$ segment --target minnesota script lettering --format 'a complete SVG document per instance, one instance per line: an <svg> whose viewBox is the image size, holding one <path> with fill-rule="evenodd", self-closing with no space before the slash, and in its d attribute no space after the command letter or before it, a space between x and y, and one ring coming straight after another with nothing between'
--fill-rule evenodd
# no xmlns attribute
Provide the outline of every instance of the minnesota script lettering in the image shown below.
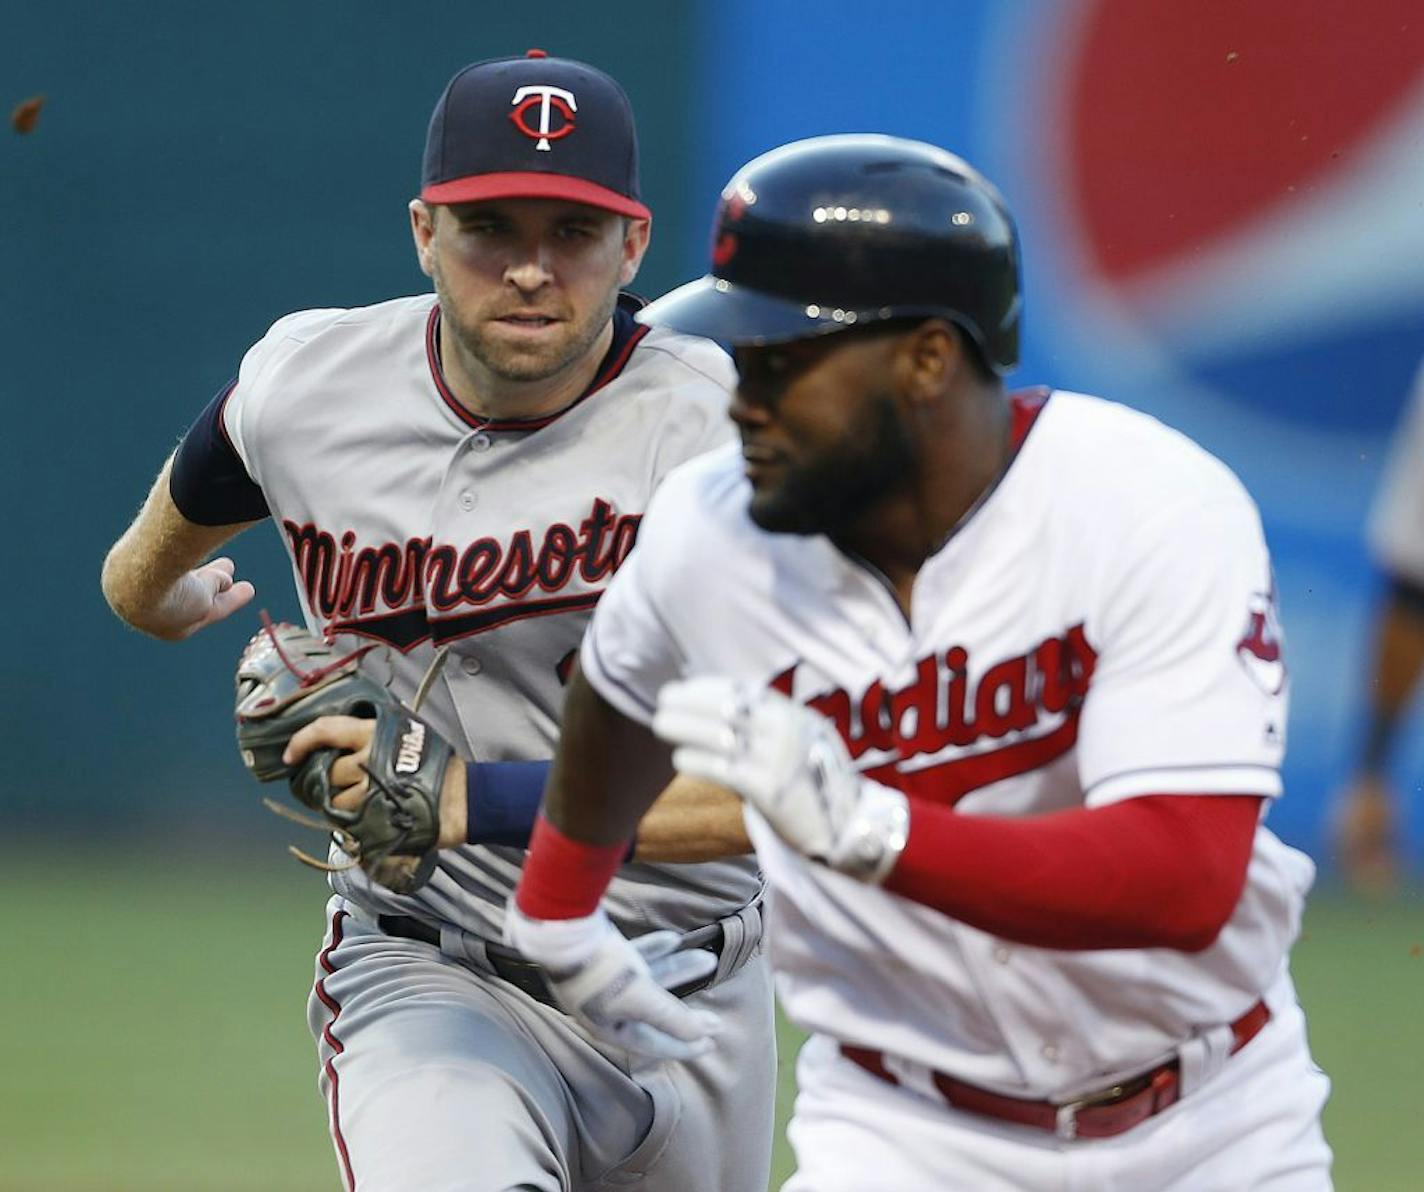
<svg viewBox="0 0 1424 1192"><path fill-rule="evenodd" d="M501 615L471 622L466 632L509 622L524 608L532 615L554 603L546 598L581 580L582 587L598 584L612 574L633 548L642 515L615 513L610 501L599 498L576 528L564 523L549 524L536 544L535 530L518 529L505 540L486 535L462 546L435 542L431 536L397 542L362 543L355 530L331 532L311 523L283 522L297 572L313 611L324 621L344 631L365 632L404 647L431 634L426 630L413 637L414 617L392 619L391 614L418 609L423 627L428 613L431 622L498 605ZM590 608L598 593L585 593L556 602L561 606ZM376 621L387 623L386 631L374 631Z"/></svg>

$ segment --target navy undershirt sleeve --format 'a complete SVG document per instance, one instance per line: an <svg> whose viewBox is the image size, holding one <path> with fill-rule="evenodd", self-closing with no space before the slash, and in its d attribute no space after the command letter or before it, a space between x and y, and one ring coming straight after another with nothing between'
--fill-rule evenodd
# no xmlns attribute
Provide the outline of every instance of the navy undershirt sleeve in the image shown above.
<svg viewBox="0 0 1424 1192"><path fill-rule="evenodd" d="M264 519L270 512L261 489L251 478L221 425L223 404L236 384L235 379L219 391L186 433L175 456L169 478L169 493L179 512L192 523L208 526L230 525Z"/></svg>
<svg viewBox="0 0 1424 1192"><path fill-rule="evenodd" d="M503 845L523 848L528 846L550 766L550 760L474 763L468 765L466 774L468 843Z"/></svg>

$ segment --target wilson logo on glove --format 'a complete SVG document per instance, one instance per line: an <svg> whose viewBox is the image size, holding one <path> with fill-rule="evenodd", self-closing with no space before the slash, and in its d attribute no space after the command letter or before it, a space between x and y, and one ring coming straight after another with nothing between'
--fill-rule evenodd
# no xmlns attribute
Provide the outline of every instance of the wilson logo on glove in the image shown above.
<svg viewBox="0 0 1424 1192"><path fill-rule="evenodd" d="M413 773L419 768L424 747L425 735L425 725L418 721L411 721L407 731L401 738L395 765L395 771L403 773Z"/></svg>

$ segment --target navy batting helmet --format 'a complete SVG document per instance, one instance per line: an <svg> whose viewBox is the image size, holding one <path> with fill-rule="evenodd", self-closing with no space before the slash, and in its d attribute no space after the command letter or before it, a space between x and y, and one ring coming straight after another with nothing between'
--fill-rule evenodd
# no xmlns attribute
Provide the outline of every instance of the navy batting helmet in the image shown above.
<svg viewBox="0 0 1424 1192"><path fill-rule="evenodd" d="M991 370L1002 375L1017 364L1020 299L1018 238L1012 217L996 189L957 155L924 143L881 134L823 136L784 145L747 163L725 187L714 220L711 274L668 293L639 313L640 320L736 345L783 342L893 318L938 316L954 322L970 337Z"/></svg>

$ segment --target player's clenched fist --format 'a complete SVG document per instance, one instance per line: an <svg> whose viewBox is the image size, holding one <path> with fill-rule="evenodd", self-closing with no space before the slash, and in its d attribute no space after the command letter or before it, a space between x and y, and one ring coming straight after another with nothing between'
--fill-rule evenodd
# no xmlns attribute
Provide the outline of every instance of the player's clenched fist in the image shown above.
<svg viewBox="0 0 1424 1192"><path fill-rule="evenodd" d="M713 676L666 684L660 693L653 728L658 736L674 746L673 762L678 771L722 784L739 793L796 851L864 881L880 882L891 871L905 843L910 815L905 795L859 776L834 726L821 715L776 692L746 681Z"/></svg>
<svg viewBox="0 0 1424 1192"><path fill-rule="evenodd" d="M186 637L207 625L223 619L249 603L254 594L253 584L245 580L235 580L233 559L220 557L185 574L174 587L161 611L170 618L169 630L173 636Z"/></svg>
<svg viewBox="0 0 1424 1192"><path fill-rule="evenodd" d="M237 667L235 716L239 749L246 767L262 782L286 778L296 799L319 816L315 821L288 811L289 817L333 833L342 850L373 879L401 893L410 893L426 882L435 865L435 850L444 843L442 810L460 806L464 775L451 746L430 726L359 670L360 659L371 647L345 652L300 626L268 623L247 645ZM323 870L336 867L294 849L296 857Z"/></svg>

